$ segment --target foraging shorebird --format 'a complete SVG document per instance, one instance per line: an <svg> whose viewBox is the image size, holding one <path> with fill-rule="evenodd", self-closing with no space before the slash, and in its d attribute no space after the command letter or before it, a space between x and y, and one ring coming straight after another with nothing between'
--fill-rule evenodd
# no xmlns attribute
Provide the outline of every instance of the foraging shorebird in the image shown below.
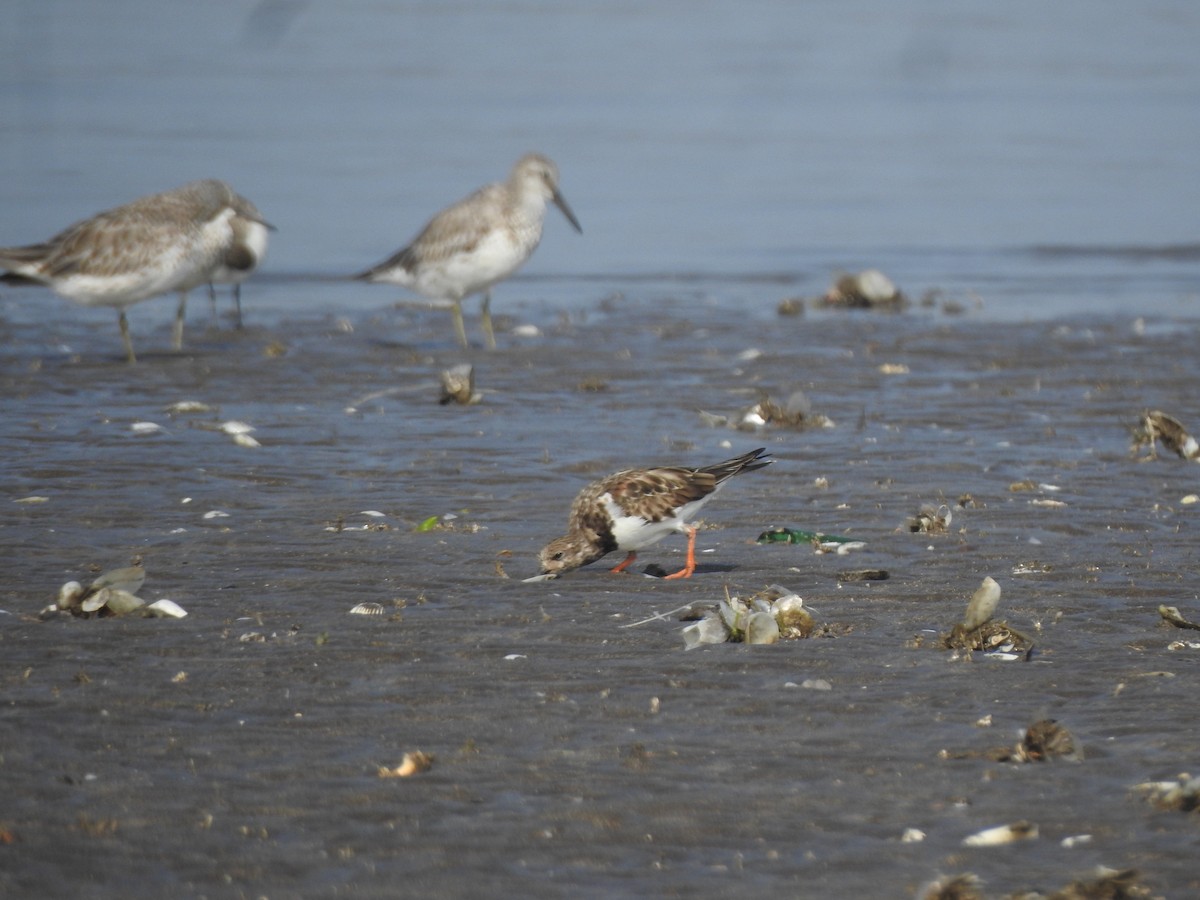
<svg viewBox="0 0 1200 900"><path fill-rule="evenodd" d="M552 541L538 554L542 572L546 574L560 574L593 562L615 550L627 551L627 558L610 571L622 572L636 559L637 551L677 531L688 535L687 559L684 568L666 578L688 578L694 572L696 527L690 521L728 478L764 467L774 462L762 447L742 456L701 468L670 467L625 470L590 484L579 493L570 510L567 534Z"/></svg>
<svg viewBox="0 0 1200 900"><path fill-rule="evenodd" d="M354 277L360 280L401 285L427 297L451 304L457 338L462 347L468 346L460 303L468 296L482 292L482 326L489 349L496 347L490 311L491 287L512 274L530 257L540 242L547 202L554 202L577 232L583 233L580 224L558 189L559 175L555 162L539 154L528 154L516 162L506 182L490 184L437 214L410 244L376 266Z"/></svg>
<svg viewBox="0 0 1200 900"><path fill-rule="evenodd" d="M118 321L128 361L136 362L126 316L126 307L164 293L178 292L180 296L173 336L174 349L181 349L187 291L209 281L219 265L226 259L234 240L233 219L242 216L264 224L258 211L224 182L212 179L192 182L173 190L147 196L74 224L43 243L13 248L0 248L0 267L20 276L49 286L62 296L86 306L115 306L119 311Z"/></svg>

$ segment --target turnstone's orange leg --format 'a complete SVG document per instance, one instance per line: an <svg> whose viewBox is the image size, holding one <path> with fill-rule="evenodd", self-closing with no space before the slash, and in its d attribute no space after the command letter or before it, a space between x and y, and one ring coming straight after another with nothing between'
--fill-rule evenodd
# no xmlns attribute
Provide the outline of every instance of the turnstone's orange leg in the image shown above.
<svg viewBox="0 0 1200 900"><path fill-rule="evenodd" d="M693 525L687 528L688 542L686 561L685 567L679 571L670 575L665 576L666 579L687 578L693 574L696 565L695 554L695 542L697 529Z"/></svg>
<svg viewBox="0 0 1200 900"><path fill-rule="evenodd" d="M635 551L629 551L629 552L625 560L610 570L613 573L623 573L627 567L635 561L637 555Z"/></svg>

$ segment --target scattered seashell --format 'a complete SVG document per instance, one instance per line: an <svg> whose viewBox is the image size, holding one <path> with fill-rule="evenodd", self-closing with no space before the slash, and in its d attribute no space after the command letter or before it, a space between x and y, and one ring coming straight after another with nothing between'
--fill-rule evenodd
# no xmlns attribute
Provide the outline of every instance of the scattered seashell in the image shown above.
<svg viewBox="0 0 1200 900"><path fill-rule="evenodd" d="M108 571L97 577L90 585L89 591L95 591L105 588L117 588L132 593L136 593L144 583L146 575L144 567L137 565Z"/></svg>
<svg viewBox="0 0 1200 900"><path fill-rule="evenodd" d="M229 513L219 510L211 510L206 512L202 516L203 519L208 520L230 517Z"/></svg>
<svg viewBox="0 0 1200 900"><path fill-rule="evenodd" d="M1044 761L1058 757L1076 761L1082 758L1082 752L1069 731L1053 719L1045 719L1031 725L1014 751L1014 759L1021 762Z"/></svg>
<svg viewBox="0 0 1200 900"><path fill-rule="evenodd" d="M726 642L729 638L729 631L719 616L710 614L685 627L682 632L685 644L685 649L692 649L703 644L717 644Z"/></svg>
<svg viewBox="0 0 1200 900"><path fill-rule="evenodd" d="M130 429L134 434L141 435L146 435L153 434L163 431L162 427L156 423L145 421L137 422L131 424Z"/></svg>
<svg viewBox="0 0 1200 900"><path fill-rule="evenodd" d="M1160 605L1158 608L1159 615L1163 620L1177 628L1186 629L1200 630L1200 625L1187 620L1183 617L1177 607L1164 605Z"/></svg>
<svg viewBox="0 0 1200 900"><path fill-rule="evenodd" d="M535 325L531 323L518 325L511 329L510 334L515 337L526 338L536 338L542 335L541 330Z"/></svg>
<svg viewBox="0 0 1200 900"><path fill-rule="evenodd" d="M80 601L84 594L84 589L80 583L76 581L70 581L61 586L56 601L56 609L68 610L79 605Z"/></svg>
<svg viewBox="0 0 1200 900"><path fill-rule="evenodd" d="M982 881L975 875L971 873L965 873L960 875L941 877L919 888L916 895L919 900L983 900Z"/></svg>
<svg viewBox="0 0 1200 900"><path fill-rule="evenodd" d="M377 771L380 778L409 777L415 774L427 771L432 767L435 756L419 751L405 753L400 764L393 768L381 766Z"/></svg>
<svg viewBox="0 0 1200 900"><path fill-rule="evenodd" d="M96 595L108 594L105 608L111 613L118 616L127 614L146 605L144 600L127 591L113 588L105 588Z"/></svg>
<svg viewBox="0 0 1200 900"><path fill-rule="evenodd" d="M877 569L865 569L861 570L851 570L838 572L837 577L839 581L849 582L864 581L879 581L889 579L890 574L887 570Z"/></svg>
<svg viewBox="0 0 1200 900"><path fill-rule="evenodd" d="M906 364L898 363L886 363L878 365L877 370L884 375L894 375L909 374L910 370Z"/></svg>
<svg viewBox="0 0 1200 900"><path fill-rule="evenodd" d="M1144 459L1157 459L1156 442L1160 441L1166 449L1187 460L1200 460L1200 444L1187 431L1178 419L1160 410L1146 411L1133 431L1133 443L1130 451L1131 455L1136 454L1144 445L1149 449Z"/></svg>
<svg viewBox="0 0 1200 900"><path fill-rule="evenodd" d="M164 598L156 601L146 606L143 612L147 617L162 618L182 618L188 616L187 612L172 600Z"/></svg>
<svg viewBox="0 0 1200 900"><path fill-rule="evenodd" d="M941 637L939 645L942 649L981 651L988 653L993 659L1030 659L1034 646L1032 641L1003 622L995 622L993 618L1000 599L1000 586L988 575L970 599L962 622L954 626L951 632Z"/></svg>
<svg viewBox="0 0 1200 900"><path fill-rule="evenodd" d="M238 420L230 420L220 423L218 430L228 435L248 434L256 430L253 426Z"/></svg>
<svg viewBox="0 0 1200 900"><path fill-rule="evenodd" d="M850 308L865 308L899 310L907 305L907 300L888 276L876 269L868 269L855 274L842 274L835 280L834 284L821 300L827 306Z"/></svg>
<svg viewBox="0 0 1200 900"><path fill-rule="evenodd" d="M967 631L972 631L980 627L993 617L998 606L1001 595L1001 589L998 583L989 576L984 578L980 586L969 601L962 625Z"/></svg>
<svg viewBox="0 0 1200 900"><path fill-rule="evenodd" d="M182 400L167 406L165 411L173 415L205 413L212 411L212 407L202 402L193 400Z"/></svg>
<svg viewBox="0 0 1200 900"><path fill-rule="evenodd" d="M1189 494L1182 497L1180 501L1181 505L1193 505L1200 502L1200 495L1194 494Z"/></svg>
<svg viewBox="0 0 1200 900"><path fill-rule="evenodd" d="M907 828L902 834L900 839L901 843L915 843L923 841L926 837L926 833L916 828Z"/></svg>
<svg viewBox="0 0 1200 900"><path fill-rule="evenodd" d="M349 614L362 615L383 615L385 612L385 608L382 604L375 602L364 602L356 605L349 610Z"/></svg>
<svg viewBox="0 0 1200 900"><path fill-rule="evenodd" d="M482 394L475 389L474 367L468 363L461 363L443 371L441 375L441 395L439 401L441 405L456 403L462 405L470 405L478 403L482 398Z"/></svg>
<svg viewBox="0 0 1200 900"><path fill-rule="evenodd" d="M780 628L774 616L768 612L753 612L748 616L745 631L745 642L749 644L772 644L778 642L780 635Z"/></svg>
<svg viewBox="0 0 1200 900"><path fill-rule="evenodd" d="M550 581L557 578L557 573L545 573L521 579L523 583L534 583Z"/></svg>
<svg viewBox="0 0 1200 900"><path fill-rule="evenodd" d="M925 533L938 534L947 532L952 520L953 515L948 505L944 504L936 507L932 505L923 505L917 514L909 519L907 525L909 531L915 533Z"/></svg>
<svg viewBox="0 0 1200 900"><path fill-rule="evenodd" d="M1140 784L1135 787L1147 794L1147 800L1161 809L1188 812L1200 812L1200 779L1183 773L1176 781L1165 781Z"/></svg>
<svg viewBox="0 0 1200 900"><path fill-rule="evenodd" d="M1034 839L1038 837L1038 826L1025 821L1020 821L1012 824L998 826L981 831L969 836L962 841L963 846L976 847L983 847L998 846L1012 843L1022 840Z"/></svg>
<svg viewBox="0 0 1200 900"><path fill-rule="evenodd" d="M236 445L245 448L257 448L261 447L261 443L248 433L238 433L233 435L233 440Z"/></svg>
<svg viewBox="0 0 1200 900"><path fill-rule="evenodd" d="M49 497L38 495L32 495L16 499L12 501L21 504L37 504L49 502Z"/></svg>

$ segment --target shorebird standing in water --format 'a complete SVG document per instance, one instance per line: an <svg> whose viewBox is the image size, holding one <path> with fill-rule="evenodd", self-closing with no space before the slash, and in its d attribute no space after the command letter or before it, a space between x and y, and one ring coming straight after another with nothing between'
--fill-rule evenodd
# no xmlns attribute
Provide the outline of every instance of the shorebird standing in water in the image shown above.
<svg viewBox="0 0 1200 900"><path fill-rule="evenodd" d="M114 306L120 311L118 321L128 361L136 362L126 316L126 307L163 293L180 292L173 338L175 349L181 349L187 293L192 288L209 281L217 267L226 259L235 238L231 223L238 215L262 222L257 210L224 182L212 179L189 183L174 190L147 196L79 222L41 244L0 249L0 267L19 276L48 285L60 295L86 306Z"/></svg>
<svg viewBox="0 0 1200 900"><path fill-rule="evenodd" d="M540 242L547 201L554 202L578 233L583 231L571 209L558 190L559 172L553 161L539 154L528 154L516 162L506 182L490 184L437 214L411 243L386 260L354 277L368 282L398 284L432 299L451 302L457 338L463 347L468 346L460 303L468 296L483 292L481 323L489 349L496 347L490 311L491 287L517 270L531 255Z"/></svg>
<svg viewBox="0 0 1200 900"><path fill-rule="evenodd" d="M264 222L252 203L245 201L252 215L237 214L231 221L233 241L224 258L212 273L208 284L210 301L214 322L217 317L215 284L231 284L236 309L235 320L237 329L243 328L241 300L241 283L254 272L266 254L270 232L274 227Z"/></svg>
<svg viewBox="0 0 1200 900"><path fill-rule="evenodd" d="M762 468L774 462L763 447L736 458L701 468L670 467L624 470L590 484L579 493L570 509L567 534L552 541L541 550L539 557L542 573L558 575L593 562L615 550L627 551L627 558L610 571L621 572L635 561L638 550L655 543L673 532L682 532L688 536L686 564L683 569L665 577L669 579L690 577L695 567L695 547L696 527L692 522L693 517L727 480L737 474Z"/></svg>

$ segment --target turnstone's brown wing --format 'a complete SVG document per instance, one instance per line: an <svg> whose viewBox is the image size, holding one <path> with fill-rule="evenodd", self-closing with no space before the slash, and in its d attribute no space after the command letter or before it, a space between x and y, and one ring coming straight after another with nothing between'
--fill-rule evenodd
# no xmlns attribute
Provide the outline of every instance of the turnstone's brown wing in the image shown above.
<svg viewBox="0 0 1200 900"><path fill-rule="evenodd" d="M696 468L668 467L620 472L601 482L603 489L626 514L635 515L653 522L673 517L681 507L704 499L727 479L741 472L761 468L772 463L763 447L747 454L711 466Z"/></svg>

